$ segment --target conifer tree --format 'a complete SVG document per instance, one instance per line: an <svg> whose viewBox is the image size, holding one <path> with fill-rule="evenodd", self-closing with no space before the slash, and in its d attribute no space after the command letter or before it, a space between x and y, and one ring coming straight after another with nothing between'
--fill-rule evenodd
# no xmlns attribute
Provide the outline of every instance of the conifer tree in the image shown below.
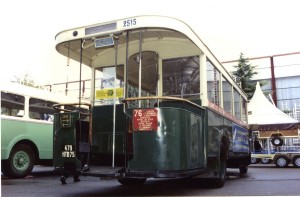
<svg viewBox="0 0 300 197"><path fill-rule="evenodd" d="M234 67L236 70L232 73L236 79L237 83L240 83L241 87L246 94L248 95L248 99L251 99L254 93L256 84L252 81L251 80L253 76L257 74L257 72L253 70L257 67L251 65L248 58L245 58L243 53L241 53L240 56L238 63L238 65L234 65Z"/></svg>

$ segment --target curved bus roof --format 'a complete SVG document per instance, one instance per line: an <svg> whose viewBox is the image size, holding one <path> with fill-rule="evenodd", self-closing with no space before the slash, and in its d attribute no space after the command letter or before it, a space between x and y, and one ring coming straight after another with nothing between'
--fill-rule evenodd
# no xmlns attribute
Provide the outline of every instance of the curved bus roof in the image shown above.
<svg viewBox="0 0 300 197"><path fill-rule="evenodd" d="M172 29L185 35L200 49L200 53L204 53L206 56L223 75L235 88L242 95L244 99L248 99L246 95L238 85L234 81L231 76L209 49L192 29L185 22L171 17L161 16L136 16L134 17L126 18L103 23L100 23L71 29L60 32L56 35L56 50L63 55L79 62L80 62L81 44L81 40L87 41L88 40L95 40L96 38L115 35L128 30L137 30L143 28L159 28L160 32L151 32L156 33L163 38L164 36L169 37L173 36L169 34L161 34L161 29ZM110 49L94 49L94 42L85 42L82 53L82 63L88 66L93 67L98 66L97 62L97 56L103 54L105 50L112 50ZM121 39L119 43L124 44Z"/></svg>

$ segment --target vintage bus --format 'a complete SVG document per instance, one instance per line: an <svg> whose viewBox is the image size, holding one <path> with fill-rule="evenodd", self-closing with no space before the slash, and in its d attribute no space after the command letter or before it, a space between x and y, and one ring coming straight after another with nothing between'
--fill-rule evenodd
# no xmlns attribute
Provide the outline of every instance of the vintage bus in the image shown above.
<svg viewBox="0 0 300 197"><path fill-rule="evenodd" d="M83 114L76 112L66 112L54 114L54 165L62 170L61 182L65 185L67 176L74 175L74 181L79 181L78 176L114 177L122 184L140 184L145 182L147 178L181 178L186 177L205 178L211 181L217 187L223 187L226 176L226 168L239 168L241 173L247 173L251 158L250 154L249 137L250 133L247 127L246 95L208 48L188 25L180 20L163 16L139 16L62 31L56 35L56 50L63 55L79 62L79 69L84 65L90 66L92 72L91 81L91 109L89 114Z"/></svg>
<svg viewBox="0 0 300 197"><path fill-rule="evenodd" d="M23 85L20 84L7 82L8 83L1 83L1 170L4 175L9 177L16 178L24 177L30 174L34 166L38 164L48 165L52 165L53 161L53 114L55 111L52 105L64 102L78 102L78 100L73 99L52 93L48 91Z"/></svg>

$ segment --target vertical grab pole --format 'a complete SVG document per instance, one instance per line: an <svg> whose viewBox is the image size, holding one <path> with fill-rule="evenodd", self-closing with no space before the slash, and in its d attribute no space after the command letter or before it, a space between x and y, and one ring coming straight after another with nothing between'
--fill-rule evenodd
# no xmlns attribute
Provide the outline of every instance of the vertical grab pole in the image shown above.
<svg viewBox="0 0 300 197"><path fill-rule="evenodd" d="M116 119L116 88L117 73L116 75L117 69L117 63L118 47L118 36L114 36L115 41L116 41L115 58L115 64L114 81L114 95L113 100L114 98L113 105L113 134L112 151L112 168L116 167L115 166L115 133L116 127L115 129Z"/></svg>
<svg viewBox="0 0 300 197"><path fill-rule="evenodd" d="M128 74L128 59L129 41L129 31L127 31L126 34L126 58L125 77L125 83L124 98L126 99L128 95L128 87L129 79L127 78ZM124 156L125 154L124 160L124 164L126 170L127 168L127 148L128 135L129 129L125 129L124 144ZM128 104L124 104L123 111L124 109L124 114L126 114L126 105ZM126 128L128 121L128 117L126 117L126 119L125 128Z"/></svg>
<svg viewBox="0 0 300 197"><path fill-rule="evenodd" d="M85 41L81 39L80 55L80 66L79 81L79 110L81 106L81 88L82 90L81 84L82 80L81 82L82 78L82 60L83 50L83 46L85 42Z"/></svg>
<svg viewBox="0 0 300 197"><path fill-rule="evenodd" d="M140 28L139 37L139 59L138 57L139 63L139 92L138 96L141 97L141 82L142 66L142 31ZM141 100L137 101L139 102L139 109L141 106Z"/></svg>

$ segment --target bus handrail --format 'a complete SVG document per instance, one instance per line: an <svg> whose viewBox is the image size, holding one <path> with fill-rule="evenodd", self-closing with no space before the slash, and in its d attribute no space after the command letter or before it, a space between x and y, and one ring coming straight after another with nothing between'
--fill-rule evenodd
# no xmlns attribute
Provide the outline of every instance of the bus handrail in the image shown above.
<svg viewBox="0 0 300 197"><path fill-rule="evenodd" d="M205 109L203 107L193 102L192 102L189 100L181 98L165 96L148 96L144 97L138 97L126 98L122 100L120 100L124 103L131 102L129 101L144 100L155 100L153 99L162 100L169 100L180 101L188 103L193 106L201 109Z"/></svg>
<svg viewBox="0 0 300 197"><path fill-rule="evenodd" d="M79 106L84 105L89 107L89 112L91 108L91 104L89 103L79 103L75 102L77 103L64 103L54 104L53 107L56 111L57 110L67 112L72 112L72 110L61 108L59 107L64 106ZM79 112L82 114L88 116L91 114L89 113Z"/></svg>

